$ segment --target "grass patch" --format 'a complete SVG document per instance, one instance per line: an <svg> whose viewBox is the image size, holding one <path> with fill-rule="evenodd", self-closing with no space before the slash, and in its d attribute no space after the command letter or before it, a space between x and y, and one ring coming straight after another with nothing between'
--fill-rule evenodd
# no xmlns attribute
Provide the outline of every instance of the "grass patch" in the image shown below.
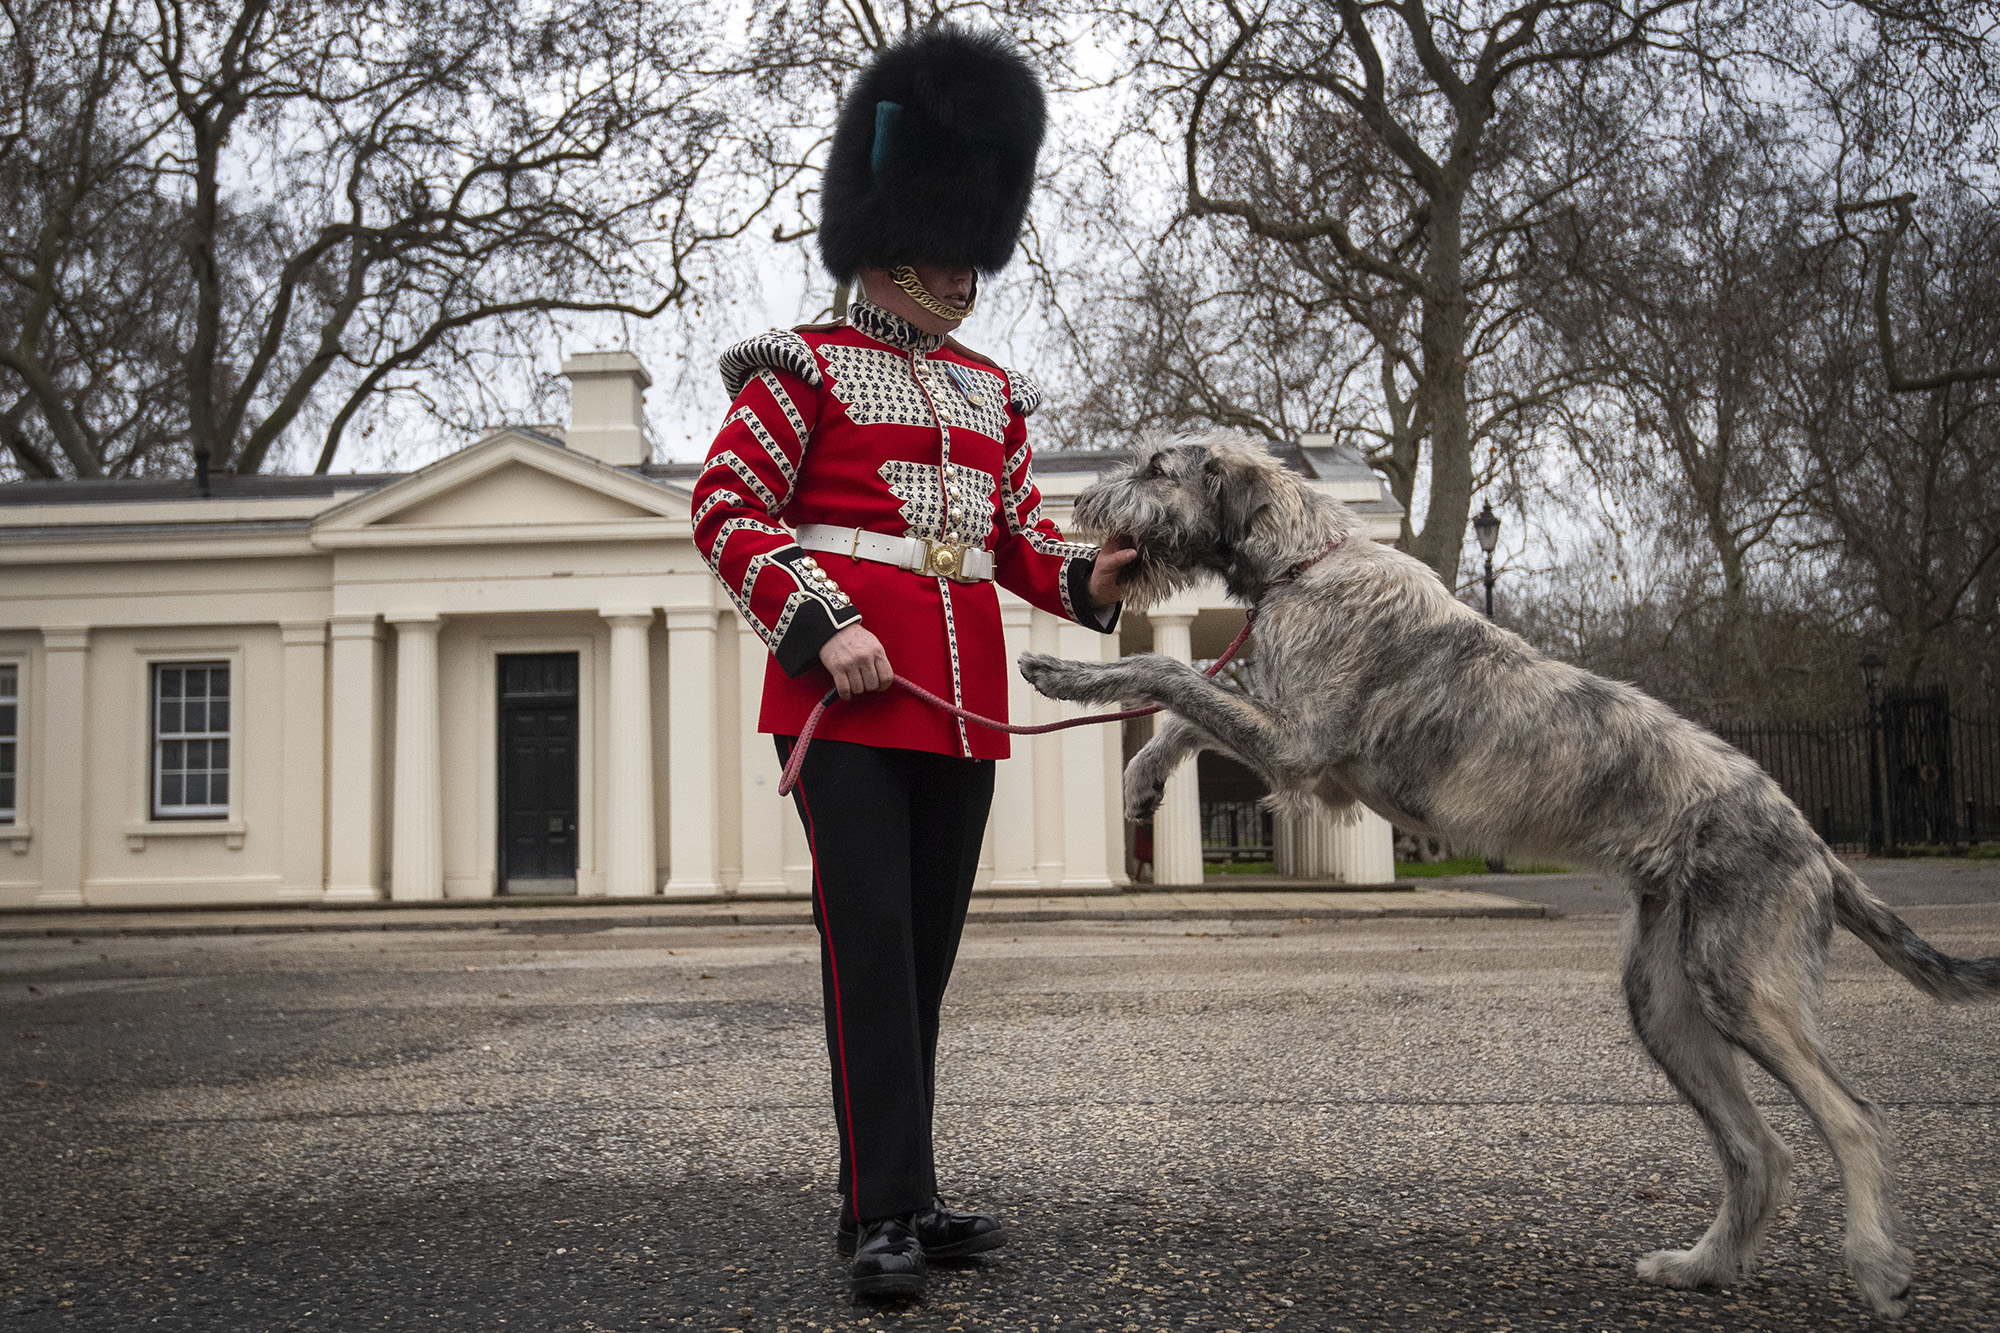
<svg viewBox="0 0 2000 1333"><path fill-rule="evenodd" d="M1955 847L1944 844L1927 844L1905 843L1887 854L1892 857L1905 859L1924 858L1990 860L2000 859L2000 843L1983 843L1965 847Z"/></svg>
<svg viewBox="0 0 2000 1333"><path fill-rule="evenodd" d="M1459 857L1435 862L1414 862L1396 861L1395 867L1397 878L1420 878L1488 873L1485 860L1480 857Z"/></svg>
<svg viewBox="0 0 2000 1333"><path fill-rule="evenodd" d="M1434 862L1395 862L1397 878L1418 878L1482 874L1490 873L1485 858L1469 856ZM1516 874L1546 874L1569 873L1571 868L1555 864L1523 863L1507 865L1505 873Z"/></svg>

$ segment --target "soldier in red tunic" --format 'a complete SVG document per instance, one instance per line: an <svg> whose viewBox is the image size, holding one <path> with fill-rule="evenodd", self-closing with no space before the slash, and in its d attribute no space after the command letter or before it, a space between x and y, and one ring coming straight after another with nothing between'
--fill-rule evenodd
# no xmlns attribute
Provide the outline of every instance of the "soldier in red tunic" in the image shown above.
<svg viewBox="0 0 2000 1333"><path fill-rule="evenodd" d="M1041 399L1037 387L949 336L971 311L979 273L994 274L1010 260L1025 218L1046 112L1035 72L1002 36L939 27L891 45L858 77L839 114L824 186L819 244L828 271L860 289L843 322L766 333L729 349L721 367L734 402L694 489L694 538L741 612L771 649L759 723L785 757L814 705L832 686L843 701L829 709L806 758L795 800L810 841L843 1202L837 1237L859 1295L914 1296L924 1291L925 1260L967 1256L1005 1243L1005 1230L993 1216L950 1209L938 1198L930 1135L939 1008L960 938L1005 734L960 721L889 685L894 672L977 714L1005 720L1008 670L995 583L1041 609L1110 634L1118 617L1117 573L1135 554L1067 542L1040 512L1025 424Z"/></svg>

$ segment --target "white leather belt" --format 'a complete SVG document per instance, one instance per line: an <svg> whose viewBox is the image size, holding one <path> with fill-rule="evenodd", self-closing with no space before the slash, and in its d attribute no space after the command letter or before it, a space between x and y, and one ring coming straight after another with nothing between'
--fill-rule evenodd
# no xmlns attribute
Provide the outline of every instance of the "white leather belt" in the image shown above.
<svg viewBox="0 0 2000 1333"><path fill-rule="evenodd" d="M993 579L993 558L989 551L957 544L905 536L894 536L856 528L808 523L795 529L798 544L806 548L889 564L916 573L948 578L961 582L981 582Z"/></svg>

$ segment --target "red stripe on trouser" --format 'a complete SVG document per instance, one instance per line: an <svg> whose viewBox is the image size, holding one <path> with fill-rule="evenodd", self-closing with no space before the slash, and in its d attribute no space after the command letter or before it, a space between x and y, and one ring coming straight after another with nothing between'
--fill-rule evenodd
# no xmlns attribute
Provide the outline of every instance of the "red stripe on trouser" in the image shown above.
<svg viewBox="0 0 2000 1333"><path fill-rule="evenodd" d="M847 1066L837 961L831 935L831 923L821 876L812 815L803 788L796 793L805 815L809 846L813 859L814 888L819 908L821 937L826 949L833 990L835 1025L842 1094L847 1109L843 1121L846 1132L849 1170L849 1205L853 1216L860 1217L858 1156L853 1127L854 1121Z"/></svg>

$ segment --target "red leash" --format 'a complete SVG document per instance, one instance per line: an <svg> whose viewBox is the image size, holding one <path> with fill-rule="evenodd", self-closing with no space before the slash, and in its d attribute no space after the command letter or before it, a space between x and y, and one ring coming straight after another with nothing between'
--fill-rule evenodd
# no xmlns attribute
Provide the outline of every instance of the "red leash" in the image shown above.
<svg viewBox="0 0 2000 1333"><path fill-rule="evenodd" d="M897 674L892 682L907 692L960 719L995 730L1017 735L1040 735L1086 725L1119 721L1156 714L1163 708L1159 705L1078 717L1046 724L1024 725L1004 723L960 708ZM782 797L790 794L796 786L810 742L824 713L839 697L836 689L827 692L809 716L797 739L780 779L777 793ZM1256 613L1252 610L1242 630L1219 658L1204 672L1212 678L1231 660L1249 638Z"/></svg>
<svg viewBox="0 0 2000 1333"><path fill-rule="evenodd" d="M1085 716L1041 725L1014 725L993 720L956 706L897 674L893 684L955 717L984 727L1016 735L1040 735L1085 725L1112 722L1157 714L1163 707L1159 705ZM789 795L797 784L809 744L826 709L839 698L837 689L828 691L809 716L783 769L778 789L779 796ZM1296 580L1304 571L1343 545L1348 537L1344 534L1334 537L1317 552L1293 565L1270 586L1279 588ZM1203 674L1213 678L1248 641L1257 611L1254 606L1247 612L1245 626L1223 653Z"/></svg>

